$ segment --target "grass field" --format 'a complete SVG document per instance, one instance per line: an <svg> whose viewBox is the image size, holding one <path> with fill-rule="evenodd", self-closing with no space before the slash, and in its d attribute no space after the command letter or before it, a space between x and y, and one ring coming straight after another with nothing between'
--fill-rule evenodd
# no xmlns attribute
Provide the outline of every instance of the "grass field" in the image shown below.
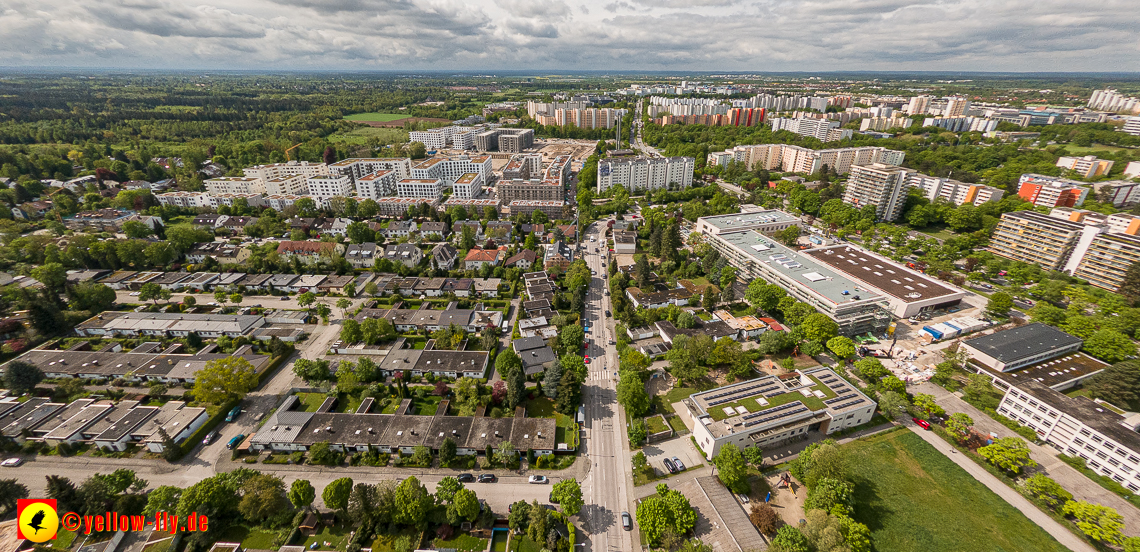
<svg viewBox="0 0 1140 552"><path fill-rule="evenodd" d="M952 232L944 226L933 226L925 229L916 229L917 232L942 240L950 239L958 235Z"/></svg>
<svg viewBox="0 0 1140 552"><path fill-rule="evenodd" d="M342 117L346 120L368 122L390 122L408 118L411 116L406 114L380 113L370 112L372 113L359 113Z"/></svg>
<svg viewBox="0 0 1140 552"><path fill-rule="evenodd" d="M436 539L434 543L437 548L451 548L463 552L483 552L487 549L488 543L488 539L481 539L467 534L461 533L454 536L449 540Z"/></svg>
<svg viewBox="0 0 1140 552"><path fill-rule="evenodd" d="M382 143L388 143L405 142L409 139L409 135L407 131L401 128L389 128L363 127L354 129L348 132L333 134L329 136L330 141L361 145L366 144L369 138L376 137Z"/></svg>
<svg viewBox="0 0 1140 552"><path fill-rule="evenodd" d="M303 405L303 412L315 412L327 397L327 395L320 393L296 393L299 402Z"/></svg>
<svg viewBox="0 0 1140 552"><path fill-rule="evenodd" d="M855 519L869 527L876 552L988 550L998 552L1029 551L1060 551L1067 550L1043 530L911 431L895 431L855 441L842 447L847 454L849 471L855 486Z"/></svg>
<svg viewBox="0 0 1140 552"><path fill-rule="evenodd" d="M654 434L666 431L670 428L661 420L663 419L659 416L652 416L645 419L646 428L649 434Z"/></svg>
<svg viewBox="0 0 1140 552"><path fill-rule="evenodd" d="M1087 147L1070 144L1064 144L1063 146L1065 150L1071 154L1087 154L1099 151L1113 152L1124 151L1134 151L1134 148L1128 148L1113 146L1096 144Z"/></svg>

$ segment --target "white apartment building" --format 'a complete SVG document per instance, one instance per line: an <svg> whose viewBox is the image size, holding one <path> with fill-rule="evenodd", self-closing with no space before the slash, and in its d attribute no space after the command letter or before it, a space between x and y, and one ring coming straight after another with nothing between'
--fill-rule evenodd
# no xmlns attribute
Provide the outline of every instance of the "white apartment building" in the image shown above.
<svg viewBox="0 0 1140 552"><path fill-rule="evenodd" d="M800 135L814 137L823 142L832 142L852 137L854 132L850 129L840 129L838 121L805 117L799 118L785 118L778 117L770 119L773 131L786 130Z"/></svg>
<svg viewBox="0 0 1140 552"><path fill-rule="evenodd" d="M908 128L914 125L915 120L903 116L893 117L890 116L886 117L872 117L862 119L860 123L860 132L871 131L885 131L894 128Z"/></svg>
<svg viewBox="0 0 1140 552"><path fill-rule="evenodd" d="M930 96L920 95L921 96L912 97L907 106L906 110L909 115L925 114L929 106L931 98Z"/></svg>
<svg viewBox="0 0 1140 552"><path fill-rule="evenodd" d="M427 150L441 150L445 148L450 141L450 137L452 133L451 127L442 127L423 131L413 131L409 133L409 142L420 142L424 144Z"/></svg>
<svg viewBox="0 0 1140 552"><path fill-rule="evenodd" d="M392 170L379 170L375 172L356 179L356 192L359 198L364 199L371 199L375 200L384 197L393 196L397 194L397 182L400 178L397 172Z"/></svg>
<svg viewBox="0 0 1140 552"><path fill-rule="evenodd" d="M945 200L955 205L971 204L976 205L981 205L988 202L1000 200L1004 195L1003 190L990 186L975 184L969 184L948 178L931 176L913 172L907 179L907 186L921 188L926 198L933 202L939 199Z"/></svg>
<svg viewBox="0 0 1140 552"><path fill-rule="evenodd" d="M901 165L905 157L905 152L890 150L882 147L868 146L814 150L798 146L780 144L738 146L725 152L738 162L744 163L748 170L756 170L760 168L784 172L809 173L817 172L826 164L840 174L849 173L852 165L862 165L874 163Z"/></svg>
<svg viewBox="0 0 1140 552"><path fill-rule="evenodd" d="M413 198L429 198L437 200L442 197L444 186L444 182L437 178L410 178L397 181L397 194L400 197Z"/></svg>
<svg viewBox="0 0 1140 552"><path fill-rule="evenodd" d="M968 116L971 103L969 99L959 96L955 96L947 99L947 106L943 113L944 117L952 118L959 117L964 117Z"/></svg>
<svg viewBox="0 0 1140 552"><path fill-rule="evenodd" d="M308 195L307 177L303 175L295 175L272 178L264 181L265 193L269 195Z"/></svg>
<svg viewBox="0 0 1140 552"><path fill-rule="evenodd" d="M265 204L279 212L292 205L297 201L303 198L307 198L307 196L293 195L269 195L264 198Z"/></svg>
<svg viewBox="0 0 1140 552"><path fill-rule="evenodd" d="M1125 120L1125 123L1121 130L1126 133L1132 135L1140 136L1140 116L1133 116Z"/></svg>
<svg viewBox="0 0 1140 552"><path fill-rule="evenodd" d="M1081 178L1088 179L1107 174L1115 162L1111 160L1103 160L1093 155L1079 157L1060 157L1057 162L1056 166L1076 172Z"/></svg>
<svg viewBox="0 0 1140 552"><path fill-rule="evenodd" d="M381 171L392 171L397 179L407 178L411 176L412 161L408 158L353 158L340 161L329 166L330 174L348 175L354 181L368 175Z"/></svg>
<svg viewBox="0 0 1140 552"><path fill-rule="evenodd" d="M475 129L465 129L455 132L451 137L452 145L452 149L459 150L473 150L475 146Z"/></svg>
<svg viewBox="0 0 1140 552"><path fill-rule="evenodd" d="M1140 99L1133 97L1125 96L1112 89L1094 90L1087 104L1090 109L1108 111L1118 113L1140 114Z"/></svg>
<svg viewBox="0 0 1140 552"><path fill-rule="evenodd" d="M1133 178L1140 177L1140 161L1130 161L1124 170L1123 177L1130 179Z"/></svg>
<svg viewBox="0 0 1140 552"><path fill-rule="evenodd" d="M178 192L170 192L159 194L155 196L161 205L170 205L185 208L205 208L211 206L210 195L206 193L198 192L188 192L180 191Z"/></svg>
<svg viewBox="0 0 1140 552"><path fill-rule="evenodd" d="M243 169L245 176L261 179L263 181L298 175L306 177L329 173L328 166L324 163L312 163L305 161L291 161L284 163L279 163L255 166Z"/></svg>
<svg viewBox="0 0 1140 552"><path fill-rule="evenodd" d="M899 166L876 163L867 165L856 165L852 167L847 183L843 201L859 210L867 205L875 205L877 218L882 221L894 221L901 213L906 200L908 185L908 179L914 171Z"/></svg>
<svg viewBox="0 0 1140 552"><path fill-rule="evenodd" d="M308 189L308 195L312 197L318 204L322 204L329 199L333 197L346 197L350 195L353 189L352 181L350 177L345 175L318 175L307 178L306 182Z"/></svg>
<svg viewBox="0 0 1140 552"><path fill-rule="evenodd" d="M434 158L423 161L413 167L411 179L438 179L442 181L445 187L453 188L453 192L458 198L471 199L478 196L483 186L491 174L492 162L490 156L460 156L453 158ZM457 182L462 178L463 182L457 186ZM465 177L473 173L475 177Z"/></svg>
<svg viewBox="0 0 1140 552"><path fill-rule="evenodd" d="M631 191L655 189L683 189L691 186L695 167L695 159L690 157L651 158L640 157L628 159L608 159L600 161L598 165L597 192L601 193L616 185L620 185Z"/></svg>
<svg viewBox="0 0 1140 552"><path fill-rule="evenodd" d="M204 185L207 192L213 194L236 194L265 193L265 187L263 182L260 178L246 177L220 177L209 179L204 181Z"/></svg>
<svg viewBox="0 0 1140 552"><path fill-rule="evenodd" d="M1121 180L1115 181L1099 182L1092 185L1096 192L1097 198L1112 204L1117 207L1130 206L1140 203L1140 182ZM1140 171L1140 162L1132 162L1137 164L1137 170ZM1125 175L1127 178L1127 170Z"/></svg>
<svg viewBox="0 0 1140 552"><path fill-rule="evenodd" d="M244 199L249 207L255 207L259 208L265 206L266 202L261 194L209 194L210 207L216 210L223 205L233 207L235 200Z"/></svg>

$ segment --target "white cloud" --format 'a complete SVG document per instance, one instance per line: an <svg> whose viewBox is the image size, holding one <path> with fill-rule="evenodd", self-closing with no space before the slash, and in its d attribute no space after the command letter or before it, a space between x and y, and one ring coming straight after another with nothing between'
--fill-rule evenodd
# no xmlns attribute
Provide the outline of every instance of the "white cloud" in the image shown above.
<svg viewBox="0 0 1140 552"><path fill-rule="evenodd" d="M1140 71L1140 43L1135 36L1140 20L1134 1L1110 0L1082 3L1053 0L782 0L299 0L9 0L0 10L0 55L7 65L111 67L293 69L523 69L815 71L836 70L1115 71Z"/></svg>

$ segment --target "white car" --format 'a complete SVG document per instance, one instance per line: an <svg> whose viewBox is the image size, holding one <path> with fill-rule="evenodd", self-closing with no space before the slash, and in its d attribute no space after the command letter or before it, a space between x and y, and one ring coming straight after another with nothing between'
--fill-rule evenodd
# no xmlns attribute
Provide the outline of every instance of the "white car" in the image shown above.
<svg viewBox="0 0 1140 552"><path fill-rule="evenodd" d="M128 295L134 297L141 295L140 294L140 292L133 292Z"/></svg>
<svg viewBox="0 0 1140 552"><path fill-rule="evenodd" d="M535 484L547 484L549 481L547 477L542 475L533 475L528 478L528 483Z"/></svg>
<svg viewBox="0 0 1140 552"><path fill-rule="evenodd" d="M0 466L5 467L15 467L20 466L23 462L23 458L14 457L13 458L9 458L0 463Z"/></svg>

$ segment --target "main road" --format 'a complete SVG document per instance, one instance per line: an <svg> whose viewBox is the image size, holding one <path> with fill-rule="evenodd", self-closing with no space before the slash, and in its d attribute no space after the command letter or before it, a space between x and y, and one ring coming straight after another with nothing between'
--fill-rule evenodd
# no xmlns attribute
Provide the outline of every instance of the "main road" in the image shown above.
<svg viewBox="0 0 1140 552"><path fill-rule="evenodd" d="M633 515L630 499L632 495L632 470L625 421L616 398L618 363L616 348L609 344L614 340L612 320L606 313L611 309L609 297L605 295L606 285L604 223L595 223L584 232L580 251L594 275L588 292L585 309L585 321L590 329L587 333L588 377L583 387L583 400L586 418L585 460L590 463L590 469L582 484L585 506L581 518L581 526L588 536L587 547L592 552L613 552L640 549L634 532L623 531L621 514L628 511Z"/></svg>

